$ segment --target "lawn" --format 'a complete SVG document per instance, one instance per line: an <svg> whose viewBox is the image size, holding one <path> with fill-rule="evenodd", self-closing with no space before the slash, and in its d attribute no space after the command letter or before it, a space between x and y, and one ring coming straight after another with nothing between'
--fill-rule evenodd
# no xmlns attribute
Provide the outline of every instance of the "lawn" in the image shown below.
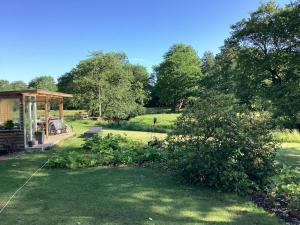
<svg viewBox="0 0 300 225"><path fill-rule="evenodd" d="M106 224L154 224L158 225L177 224L206 224L210 225L233 224L273 224L271 225L282 224L275 216L267 213L262 209L257 207L252 203L234 194L229 194L198 187L192 187L181 184L164 172L157 169L143 168L106 168L101 167L95 168L70 170L60 169L42 169L33 178L16 196L0 216L1 225L36 224ZM1 185L0 200L1 207L13 192L24 183L26 179L56 151L63 151L80 147L82 140L80 134L96 122L76 121L71 123L77 136L66 141L59 147L45 152L27 153L16 158L0 162L0 181ZM144 142L148 139L149 133L138 132L140 136L135 133L125 132L129 135ZM104 131L110 133L112 130Z"/></svg>
<svg viewBox="0 0 300 225"><path fill-rule="evenodd" d="M278 153L278 159L279 159L286 164L296 169L300 172L300 143L284 143L282 144L282 148Z"/></svg>
<svg viewBox="0 0 300 225"><path fill-rule="evenodd" d="M171 113L167 114L148 114L135 117L129 120L130 121L125 121L118 124L101 124L103 125L110 128L125 130L139 131L154 132L158 132L163 133L170 132L172 129L175 121L180 114L176 113ZM155 117L156 119L156 123L154 126L153 121Z"/></svg>

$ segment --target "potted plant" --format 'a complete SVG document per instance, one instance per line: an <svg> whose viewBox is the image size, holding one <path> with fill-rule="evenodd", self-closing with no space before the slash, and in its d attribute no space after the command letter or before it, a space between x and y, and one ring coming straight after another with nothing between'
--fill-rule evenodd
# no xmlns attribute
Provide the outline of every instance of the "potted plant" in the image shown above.
<svg viewBox="0 0 300 225"><path fill-rule="evenodd" d="M7 120L4 125L5 129L9 129L10 130L14 128L14 122L11 120Z"/></svg>

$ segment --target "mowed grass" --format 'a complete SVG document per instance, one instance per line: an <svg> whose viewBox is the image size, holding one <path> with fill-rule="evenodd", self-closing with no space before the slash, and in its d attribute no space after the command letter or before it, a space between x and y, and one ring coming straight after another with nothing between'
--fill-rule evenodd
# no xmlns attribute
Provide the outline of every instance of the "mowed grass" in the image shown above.
<svg viewBox="0 0 300 225"><path fill-rule="evenodd" d="M107 225L128 224L132 225L137 224L175 225L196 224L218 225L241 224L248 225L257 224L274 225L283 223L274 216L257 207L252 203L234 194L223 193L203 188L184 185L178 182L164 171L148 168L100 168L94 168L70 170L62 169L42 169L33 178L16 196L0 216L0 225L42 224L46 225L67 224L100 224ZM43 152L29 152L16 158L0 162L0 208L4 204L17 188L19 188L32 173L57 151L66 151L80 147L83 142L80 134L94 124L94 121L71 121L72 125L76 133L75 137L65 141L62 145L51 150ZM146 142L149 133L139 136L133 133L131 134L136 138Z"/></svg>
<svg viewBox="0 0 300 225"><path fill-rule="evenodd" d="M277 158L284 163L296 169L300 172L300 143L284 143L283 142L282 147L278 152L278 156Z"/></svg>
<svg viewBox="0 0 300 225"><path fill-rule="evenodd" d="M118 124L106 124L107 127L118 129L127 130L139 131L154 132L166 133L172 131L174 124L176 120L180 114L176 113L170 113L168 114L150 114L138 116L131 119L129 121L125 121ZM156 118L156 122L154 125L154 118Z"/></svg>
<svg viewBox="0 0 300 225"><path fill-rule="evenodd" d="M161 140L165 139L166 135L165 133L149 132L133 131L127 130L123 130L103 127L103 130L102 135L106 135L110 133L113 134L117 135L121 135L141 142L146 143L151 140L155 137ZM65 122L68 124L72 127L74 132L78 135L82 134L87 130L94 126L100 126L97 121L89 120L70 120L70 119Z"/></svg>

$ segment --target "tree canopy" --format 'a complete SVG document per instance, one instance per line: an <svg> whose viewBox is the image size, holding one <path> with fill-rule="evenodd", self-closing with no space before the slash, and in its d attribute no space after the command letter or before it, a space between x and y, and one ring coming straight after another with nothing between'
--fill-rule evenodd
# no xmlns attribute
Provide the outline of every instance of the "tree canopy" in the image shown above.
<svg viewBox="0 0 300 225"><path fill-rule="evenodd" d="M157 93L160 98L161 102L172 106L173 111L175 111L176 107L181 108L182 105L187 99L195 90L197 86L197 83L200 78L201 73L200 64L200 60L195 50L190 46L182 44L174 44L164 56L164 60L158 66L154 67L157 76L157 80L156 89Z"/></svg>
<svg viewBox="0 0 300 225"><path fill-rule="evenodd" d="M144 87L147 83L147 72L145 68L141 66L133 65L129 64L127 57L124 53L120 53L112 52L106 53L98 51L93 53L88 59L82 61L73 69L70 72L59 78L58 86L60 90L68 90L69 93L74 93L76 105L81 108L88 110L92 115L103 116L115 120L128 118L133 115L138 114L143 110L144 101L146 98L146 92Z"/></svg>
<svg viewBox="0 0 300 225"><path fill-rule="evenodd" d="M266 110L272 112L273 116L277 121L277 125L281 123L283 126L292 128L300 124L299 118L300 104L300 22L299 16L300 10L299 3L295 2L284 7L280 7L271 1L262 5L255 11L251 13L249 18L241 20L232 26L232 34L226 41L220 52L214 59L212 55L206 53L202 59L202 68L204 75L200 83L205 88L218 90L224 93L232 93L239 99L241 104L246 104L251 110Z"/></svg>
<svg viewBox="0 0 300 225"><path fill-rule="evenodd" d="M51 76L39 76L30 81L28 86L31 88L40 89L42 89L50 91L57 91L57 86L53 77Z"/></svg>

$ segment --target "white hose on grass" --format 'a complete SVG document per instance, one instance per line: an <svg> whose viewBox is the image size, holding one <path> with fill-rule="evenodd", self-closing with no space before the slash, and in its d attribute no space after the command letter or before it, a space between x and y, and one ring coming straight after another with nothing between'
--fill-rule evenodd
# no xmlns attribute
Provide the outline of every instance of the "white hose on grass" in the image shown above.
<svg viewBox="0 0 300 225"><path fill-rule="evenodd" d="M33 173L26 181L22 186L17 189L14 193L8 200L1 209L0 212L0 216L1 214L8 205L10 202L21 189L31 180L33 176L45 166L48 162L48 159L44 164Z"/></svg>

